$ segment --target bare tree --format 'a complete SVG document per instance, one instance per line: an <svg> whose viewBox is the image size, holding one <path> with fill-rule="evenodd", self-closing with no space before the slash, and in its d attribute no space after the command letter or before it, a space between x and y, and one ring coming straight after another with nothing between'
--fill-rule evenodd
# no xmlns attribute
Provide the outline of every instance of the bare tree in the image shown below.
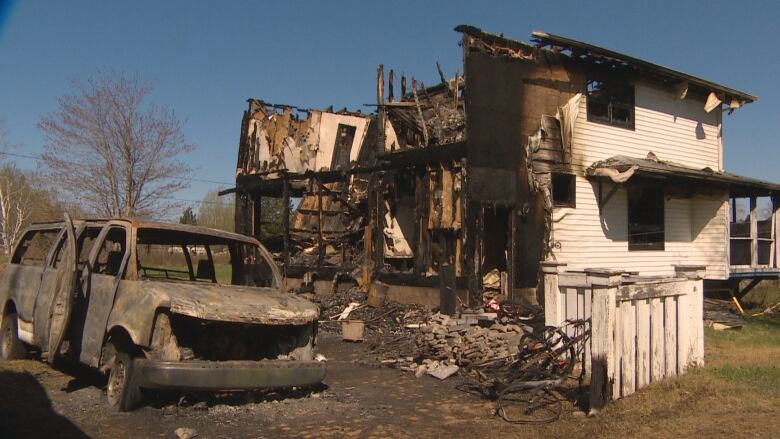
<svg viewBox="0 0 780 439"><path fill-rule="evenodd" d="M99 72L84 82L74 81L75 92L58 98L56 111L44 116L38 125L45 135L45 152L42 157L54 181L65 196L100 215L132 217L164 216L178 205L169 198L172 193L189 186L185 178L192 170L178 158L194 148L185 141L181 123L170 108L144 103L153 87L150 82L141 81L137 76Z"/></svg>
<svg viewBox="0 0 780 439"><path fill-rule="evenodd" d="M235 208L234 195L223 196L219 196L219 190L209 190L199 204L197 215L197 219L198 225L234 232L235 227L234 222Z"/></svg>
<svg viewBox="0 0 780 439"><path fill-rule="evenodd" d="M32 213L33 209L31 201L32 191L24 175L12 164L4 164L0 169L0 249L5 257L10 257L14 247L21 233Z"/></svg>
<svg viewBox="0 0 780 439"><path fill-rule="evenodd" d="M13 164L5 163L0 166L0 252L4 257L9 257L20 234L31 214L30 191L24 176ZM7 133L4 119L0 119L0 160L4 159L5 151L9 146L7 140Z"/></svg>

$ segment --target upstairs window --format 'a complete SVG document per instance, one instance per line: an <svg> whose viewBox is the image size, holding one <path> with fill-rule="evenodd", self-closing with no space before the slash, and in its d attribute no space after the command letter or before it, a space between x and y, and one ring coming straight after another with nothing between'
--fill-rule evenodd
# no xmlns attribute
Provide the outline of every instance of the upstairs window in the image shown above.
<svg viewBox="0 0 780 439"><path fill-rule="evenodd" d="M664 192L662 187L638 186L629 186L628 191L628 247L629 251L638 250L664 250L665 232L664 209Z"/></svg>
<svg viewBox="0 0 780 439"><path fill-rule="evenodd" d="M618 80L590 80L587 84L587 113L588 121L600 123L633 130L635 125L635 114L634 87L626 82Z"/></svg>

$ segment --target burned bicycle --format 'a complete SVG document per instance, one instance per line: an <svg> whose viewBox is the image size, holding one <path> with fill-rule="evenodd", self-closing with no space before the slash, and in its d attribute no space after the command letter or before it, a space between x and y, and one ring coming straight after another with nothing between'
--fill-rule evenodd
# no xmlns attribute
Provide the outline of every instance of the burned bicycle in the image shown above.
<svg viewBox="0 0 780 439"><path fill-rule="evenodd" d="M496 414L507 422L520 424L531 423L545 423L557 420L562 412L562 398L555 390L561 387L566 379L572 377L577 361L583 356L585 344L590 335L590 319L567 321L560 327L548 326L532 334L527 335L521 342L519 353L509 357L473 365L469 370L463 383L457 387L461 390L493 400L497 403Z"/></svg>

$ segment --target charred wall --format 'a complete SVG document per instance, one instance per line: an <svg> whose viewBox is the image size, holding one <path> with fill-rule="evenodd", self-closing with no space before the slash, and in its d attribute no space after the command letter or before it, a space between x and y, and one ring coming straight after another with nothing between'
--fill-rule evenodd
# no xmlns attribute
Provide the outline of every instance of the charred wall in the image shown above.
<svg viewBox="0 0 780 439"><path fill-rule="evenodd" d="M509 269L510 278L515 288L535 287L538 281L539 261L545 258L549 233L550 204L544 191L539 188L530 166L526 147L530 137L539 131L543 115L556 115L558 109L585 87L584 75L563 56L531 46L514 47L509 50L503 47L496 47L496 41L487 41L466 33L464 37L464 64L466 83L467 154L469 166L469 213L485 221L484 209L494 209L498 206L509 206L511 218L505 223L511 228L507 251L514 256ZM500 233L504 231L493 231L483 223L470 221L470 235L485 233Z"/></svg>

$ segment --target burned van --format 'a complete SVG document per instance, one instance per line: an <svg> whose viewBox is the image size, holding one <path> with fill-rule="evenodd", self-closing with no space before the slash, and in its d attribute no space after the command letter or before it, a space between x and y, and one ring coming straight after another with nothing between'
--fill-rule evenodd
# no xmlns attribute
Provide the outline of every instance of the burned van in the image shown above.
<svg viewBox="0 0 780 439"><path fill-rule="evenodd" d="M67 216L64 222L33 225L22 235L0 280L0 306L2 322L0 342L0 359L22 358L34 349L50 362L69 359L98 369L108 375L107 404L118 411L130 410L142 400L142 389L165 388L195 390L242 390L316 385L325 377L324 364L313 360L319 313L317 305L283 290L280 273L267 250L254 238L196 226L157 223L123 219L71 221Z"/></svg>

